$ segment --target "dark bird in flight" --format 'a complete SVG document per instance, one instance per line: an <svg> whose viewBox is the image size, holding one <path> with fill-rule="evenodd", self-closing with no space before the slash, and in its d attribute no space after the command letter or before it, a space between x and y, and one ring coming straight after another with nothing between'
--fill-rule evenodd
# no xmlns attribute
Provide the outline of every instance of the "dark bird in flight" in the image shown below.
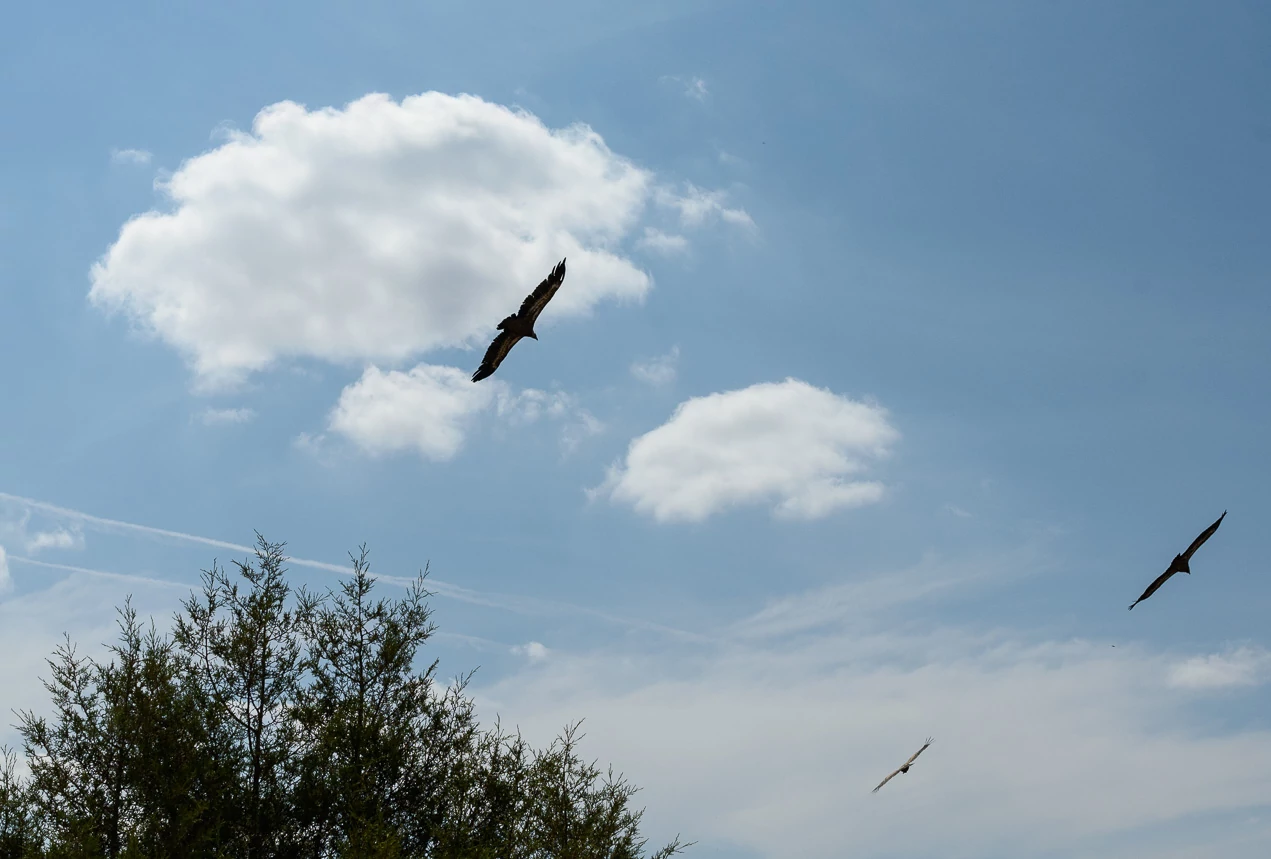
<svg viewBox="0 0 1271 859"><path fill-rule="evenodd" d="M872 792L876 792L880 789L897 774L906 773L909 771L910 767L917 758L932 742L932 738L927 738L923 746L899 768L886 777Z"/></svg>
<svg viewBox="0 0 1271 859"><path fill-rule="evenodd" d="M526 297L517 313L507 317L498 324L499 333L488 348L481 364L472 377L474 383L491 376L495 372L514 345L525 336L537 340L534 324L545 307L561 286L567 269L563 258L549 275Z"/></svg>
<svg viewBox="0 0 1271 859"><path fill-rule="evenodd" d="M1139 602L1147 599L1154 593L1171 577L1178 572L1191 573L1189 562L1192 556L1215 532L1225 517L1227 510L1220 517L1194 540L1184 553L1175 556L1167 570L1151 583L1139 598L1128 607L1132 610Z"/></svg>

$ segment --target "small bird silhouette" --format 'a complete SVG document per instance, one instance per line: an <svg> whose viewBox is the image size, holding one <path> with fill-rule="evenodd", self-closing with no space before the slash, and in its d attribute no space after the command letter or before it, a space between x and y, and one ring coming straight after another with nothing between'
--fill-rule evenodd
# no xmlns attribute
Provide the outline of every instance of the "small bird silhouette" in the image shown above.
<svg viewBox="0 0 1271 859"><path fill-rule="evenodd" d="M899 768L886 777L872 792L876 792L896 775L909 772L910 767L917 758L932 742L933 738L927 738L924 745Z"/></svg>

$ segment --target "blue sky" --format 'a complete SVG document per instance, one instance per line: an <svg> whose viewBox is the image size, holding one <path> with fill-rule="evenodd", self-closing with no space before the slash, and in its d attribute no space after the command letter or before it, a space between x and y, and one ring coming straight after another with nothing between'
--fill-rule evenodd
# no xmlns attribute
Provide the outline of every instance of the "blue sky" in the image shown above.
<svg viewBox="0 0 1271 859"><path fill-rule="evenodd" d="M638 782L654 841L682 832L699 857L1258 857L1271 845L1271 578L1257 546L1268 518L1271 223L1271 13L1257 3L703 3L476 2L404 11L400 4L30 4L10 11L0 37L0 314L4 417L0 424L0 679L4 709L44 706L37 673L64 630L90 649L106 639L125 594L164 623L204 566L235 557L258 530L301 558L338 566L364 540L377 573L403 578L431 561L443 672L481 667L473 686L482 708L545 743L565 722L586 716L587 747ZM481 386L467 382L496 324L565 255L570 271L538 330ZM1192 567L1130 613L1124 608L1224 508L1229 515ZM911 773L872 796L868 790L931 734L937 741ZM337 573L297 562L294 580L331 586Z"/></svg>

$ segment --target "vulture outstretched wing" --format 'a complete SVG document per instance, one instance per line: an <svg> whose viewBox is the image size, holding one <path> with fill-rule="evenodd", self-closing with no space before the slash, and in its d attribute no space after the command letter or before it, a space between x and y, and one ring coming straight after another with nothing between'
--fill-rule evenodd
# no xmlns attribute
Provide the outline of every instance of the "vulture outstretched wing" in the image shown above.
<svg viewBox="0 0 1271 859"><path fill-rule="evenodd" d="M1184 559L1189 560L1192 556L1216 531L1225 517L1227 511L1223 511L1225 512L1210 526L1195 539L1183 554Z"/></svg>
<svg viewBox="0 0 1271 859"><path fill-rule="evenodd" d="M924 744L903 766L910 766L926 748L930 746L933 740L932 738L927 738L924 743Z"/></svg>
<svg viewBox="0 0 1271 859"><path fill-rule="evenodd" d="M1172 563L1169 569L1163 573L1154 580L1137 600L1127 608L1132 610L1138 603L1148 598L1154 593L1171 577L1180 570Z"/></svg>
<svg viewBox="0 0 1271 859"><path fill-rule="evenodd" d="M876 792L889 781L897 775L907 770L924 750L931 745L933 738L927 738L923 746L916 752L900 767L886 777L872 792Z"/></svg>
<svg viewBox="0 0 1271 859"><path fill-rule="evenodd" d="M566 261L563 259L546 278L545 278L523 302L516 316L529 320L532 324L562 285L566 269Z"/></svg>
<svg viewBox="0 0 1271 859"><path fill-rule="evenodd" d="M500 331L489 346L479 367L472 377L472 382L477 382L490 376L494 373L511 349L523 336L518 334L512 334L507 331Z"/></svg>
<svg viewBox="0 0 1271 859"><path fill-rule="evenodd" d="M872 790L872 792L877 792L896 775L900 774L901 770L897 769L886 777L881 783Z"/></svg>

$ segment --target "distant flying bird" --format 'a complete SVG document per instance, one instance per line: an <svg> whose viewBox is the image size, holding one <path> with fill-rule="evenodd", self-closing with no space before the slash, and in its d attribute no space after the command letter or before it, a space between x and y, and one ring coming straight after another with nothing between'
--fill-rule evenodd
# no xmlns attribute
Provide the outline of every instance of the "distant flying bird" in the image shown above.
<svg viewBox="0 0 1271 859"><path fill-rule="evenodd" d="M903 765L885 778L872 792L876 792L896 775L909 772L910 767L917 758L932 742L932 738L927 738L924 745Z"/></svg>
<svg viewBox="0 0 1271 859"><path fill-rule="evenodd" d="M1189 561L1192 556L1215 532L1225 517L1227 511L1223 512L1222 516L1197 537L1184 553L1175 556L1168 569L1155 580L1151 584L1135 602L1129 606L1131 610L1140 602L1148 598L1154 593L1172 576L1179 571L1190 574Z"/></svg>
<svg viewBox="0 0 1271 859"><path fill-rule="evenodd" d="M481 364L472 377L474 383L491 376L495 372L514 345L524 337L538 340L534 327L536 320L562 284L567 269L563 258L549 276L540 283L530 295L526 297L517 313L507 317L496 326L500 331L487 350Z"/></svg>

